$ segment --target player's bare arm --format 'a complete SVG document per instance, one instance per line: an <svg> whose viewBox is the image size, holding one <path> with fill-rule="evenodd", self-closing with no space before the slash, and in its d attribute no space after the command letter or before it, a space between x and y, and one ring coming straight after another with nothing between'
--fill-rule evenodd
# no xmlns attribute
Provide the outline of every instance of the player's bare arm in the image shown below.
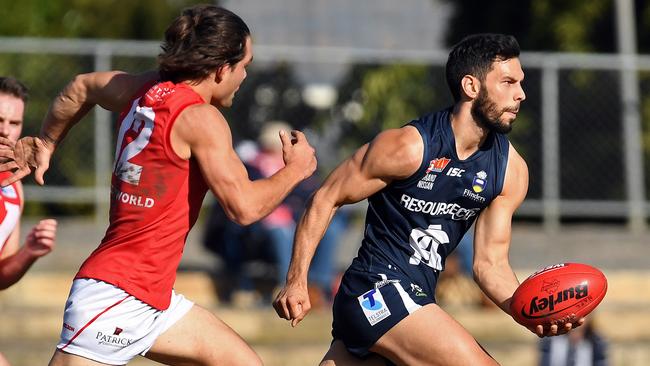
<svg viewBox="0 0 650 366"><path fill-rule="evenodd" d="M93 106L98 105L108 110L118 112L125 108L137 90L143 87L145 83L155 80L158 76L157 72L151 72L135 75L117 71L99 72L77 75L55 98L43 122L41 136L47 142L54 145L64 138L66 132L84 116Z"/></svg>
<svg viewBox="0 0 650 366"><path fill-rule="evenodd" d="M475 237L474 274L476 281L486 295L504 311L510 315L510 299L519 283L509 263L508 256L512 234L511 223L514 212L524 200L528 187L528 170L524 161L514 148L510 146L508 166L502 192L483 212L477 220ZM544 329L540 326L533 330L539 336L562 334L572 329L572 323L567 323L562 327L553 326L549 329ZM580 320L576 326L584 321Z"/></svg>
<svg viewBox="0 0 650 366"><path fill-rule="evenodd" d="M19 244L20 230L20 219L16 224L14 229L7 240L0 259L0 290L6 289L20 280L37 259L51 252L55 245L56 230L57 224L56 220L50 219L42 220L31 230L26 239L24 244L21 248ZM18 193L21 197L21 203L24 202L23 196L22 186L19 181L16 185Z"/></svg>
<svg viewBox="0 0 650 366"><path fill-rule="evenodd" d="M151 72L135 75L117 71L110 72L99 72L77 75L55 98L43 121L39 137L26 136L20 139L14 144L6 139L0 137L0 144L14 149L0 149L0 156L11 160L0 165L0 170L14 170L14 175L0 183L5 186L18 180L31 173L32 168L36 168L35 179L38 184L44 184L43 176L49 167L50 158L57 144L63 140L68 130L84 117L95 105L99 105L106 109L113 111L119 111L125 107L134 93L146 84L158 78L157 72Z"/></svg>
<svg viewBox="0 0 650 366"><path fill-rule="evenodd" d="M248 225L262 218L274 210L299 182L312 175L317 166L314 148L310 146L304 134L298 131L292 131L293 143L288 131L284 131L277 137L282 140L285 167L269 178L251 181L243 164L234 150L230 130L226 121L217 108L208 104L190 106L180 114L172 130L171 136L172 146L179 156L185 159L196 158L206 182L219 201L229 218L242 225Z"/></svg>
<svg viewBox="0 0 650 366"><path fill-rule="evenodd" d="M307 315L311 307L307 291L307 275L310 263L331 219L338 208L343 205L358 202L385 188L392 181L409 177L416 171L422 162L424 146L420 135L416 128L408 126L400 129L387 130L381 133L369 144L363 146L352 156L339 165L329 176L308 202L306 210L297 226L291 262L287 276L287 283L274 302L274 307L280 317L291 321L293 327Z"/></svg>
<svg viewBox="0 0 650 366"><path fill-rule="evenodd" d="M510 246L512 230L511 224L514 212L524 200L528 187L528 170L524 161L511 144L509 153L508 164L503 188L501 194L486 207L477 220L475 236L475 252L473 265L475 280L490 299L496 303L502 310L509 313L509 300L519 283L509 263L508 256Z"/></svg>

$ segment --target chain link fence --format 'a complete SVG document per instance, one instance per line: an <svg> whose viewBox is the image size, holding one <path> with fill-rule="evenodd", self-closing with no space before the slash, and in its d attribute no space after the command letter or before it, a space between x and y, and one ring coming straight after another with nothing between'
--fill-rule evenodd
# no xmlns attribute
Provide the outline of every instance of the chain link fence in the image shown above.
<svg viewBox="0 0 650 366"><path fill-rule="evenodd" d="M552 229L564 220L611 220L629 223L634 230L643 230L650 215L650 205L646 196L650 183L650 56L525 53L521 56L526 74L524 85L527 96L510 138L512 142L528 163L530 174L529 195L516 215L541 220ZM390 118L396 110L412 117L444 107L451 102L443 74L448 51L386 51L365 49L319 48L255 45L255 60L231 110L226 112L236 139L252 138L266 120L281 117L290 121L295 128L306 129L322 160L320 166L329 168L349 154L352 148L386 127L373 120L375 115ZM24 134L35 134L52 98L76 73L114 69L139 72L154 68L159 46L158 42L0 38L0 74L16 76L29 87L31 96L27 109ZM30 180L25 181L27 213L105 216L112 159L115 115L97 107L69 135L59 149L47 174L45 187L38 187ZM304 71L311 69L337 69L336 98L329 106L310 106L306 102L308 86L301 84L297 69ZM386 99L378 111L367 108L369 86L380 82L394 74L396 82L406 80L414 84L401 95L380 94L373 97ZM398 119L396 126L408 121Z"/></svg>

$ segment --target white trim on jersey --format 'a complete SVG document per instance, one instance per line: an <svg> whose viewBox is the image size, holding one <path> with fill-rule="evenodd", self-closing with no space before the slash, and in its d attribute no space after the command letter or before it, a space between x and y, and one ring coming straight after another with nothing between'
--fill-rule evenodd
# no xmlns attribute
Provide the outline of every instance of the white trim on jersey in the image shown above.
<svg viewBox="0 0 650 366"><path fill-rule="evenodd" d="M20 209L19 205L5 201L4 204L6 212L5 216L2 218L2 222L0 224L0 249L1 251L9 237L15 228L17 223L20 216Z"/></svg>

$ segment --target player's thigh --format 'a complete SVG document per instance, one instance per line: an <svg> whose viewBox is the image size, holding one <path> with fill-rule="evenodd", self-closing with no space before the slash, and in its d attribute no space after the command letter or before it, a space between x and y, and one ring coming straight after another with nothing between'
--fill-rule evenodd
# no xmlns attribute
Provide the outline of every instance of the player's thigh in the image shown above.
<svg viewBox="0 0 650 366"><path fill-rule="evenodd" d="M236 332L210 312L202 307L195 305L190 311L171 327L157 338L154 344L144 357L166 364L181 365L213 365L220 364L237 366L239 365L246 366L263 365L259 357Z"/></svg>
<svg viewBox="0 0 650 366"><path fill-rule="evenodd" d="M331 345L328 351L321 361L320 366L386 366L385 360L375 354L363 360L355 356L348 352L343 342L339 340L335 340Z"/></svg>
<svg viewBox="0 0 650 366"><path fill-rule="evenodd" d="M414 312L405 318L387 332L371 347L371 351L375 352L389 359L398 365L443 365L447 366L458 365L498 365L498 363L487 354L477 342L463 327L436 304L429 304Z"/></svg>
<svg viewBox="0 0 650 366"><path fill-rule="evenodd" d="M64 352L57 349L54 354L49 363L48 366L104 366L109 365L102 363L98 362L76 355Z"/></svg>

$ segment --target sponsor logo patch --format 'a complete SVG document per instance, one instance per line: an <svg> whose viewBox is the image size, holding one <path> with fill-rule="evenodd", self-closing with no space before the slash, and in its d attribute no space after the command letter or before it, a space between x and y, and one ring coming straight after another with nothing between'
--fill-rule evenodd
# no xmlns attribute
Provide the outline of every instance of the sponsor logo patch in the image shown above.
<svg viewBox="0 0 650 366"><path fill-rule="evenodd" d="M431 190L433 187L433 185L437 176L436 174L432 174L428 173L417 183L417 187L422 189Z"/></svg>
<svg viewBox="0 0 650 366"><path fill-rule="evenodd" d="M118 348L123 348L131 345L135 340L121 336L120 336L123 331L123 328L116 327L112 334L102 333L104 332L98 331L95 338L99 345L103 345Z"/></svg>
<svg viewBox="0 0 650 366"><path fill-rule="evenodd" d="M462 177L465 170L463 169L452 167L447 171L446 176L457 177Z"/></svg>
<svg viewBox="0 0 650 366"><path fill-rule="evenodd" d="M486 181L487 177L487 173L484 171L480 171L474 176L472 184L472 188L474 192L478 193L482 192L485 188Z"/></svg>
<svg viewBox="0 0 650 366"><path fill-rule="evenodd" d="M451 159L444 157L442 158L438 158L431 160L428 168L426 172L426 173L435 172L442 172L446 167L451 160Z"/></svg>
<svg viewBox="0 0 650 366"><path fill-rule="evenodd" d="M411 292L415 294L416 297L426 297L427 295L422 289L421 287L415 284L411 283L410 285L411 289L410 287Z"/></svg>
<svg viewBox="0 0 650 366"><path fill-rule="evenodd" d="M384 319L391 315L391 313L384 301L383 297L379 289L373 289L358 297L359 303L365 315L371 326L373 326Z"/></svg>
<svg viewBox="0 0 650 366"><path fill-rule="evenodd" d="M463 194L463 196L471 199L477 202L484 203L486 202L486 198L478 194L473 192L468 189L464 189Z"/></svg>
<svg viewBox="0 0 650 366"><path fill-rule="evenodd" d="M406 209L412 212L427 214L431 216L449 216L453 220L468 220L477 214L480 210L480 208L465 208L456 203L434 202L418 199L405 194L403 194L400 199L400 204Z"/></svg>

